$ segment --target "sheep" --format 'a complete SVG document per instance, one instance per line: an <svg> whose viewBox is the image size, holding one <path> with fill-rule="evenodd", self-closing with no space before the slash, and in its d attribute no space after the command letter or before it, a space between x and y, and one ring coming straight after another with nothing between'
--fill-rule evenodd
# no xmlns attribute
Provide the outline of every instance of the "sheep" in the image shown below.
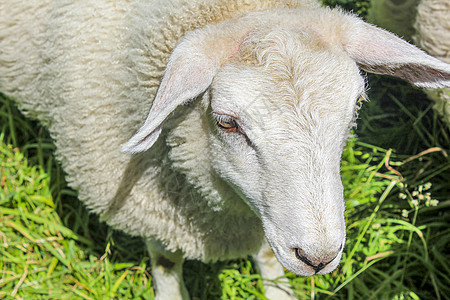
<svg viewBox="0 0 450 300"><path fill-rule="evenodd" d="M182 264L185 258L210 262L254 255L262 276L271 280L284 275L283 268L303 276L330 273L339 264L345 241L344 199L340 173L340 157L356 115L356 102L364 93L365 83L359 69L400 77L420 87L440 88L450 85L450 67L391 34L338 9L321 8L317 2L305 0L241 1L210 0L134 1L99 1L84 3L70 1L8 2L4 0L0 6L0 90L16 99L22 111L46 125L55 141L58 158L66 172L69 185L78 191L80 200L110 226L144 239L150 254L152 271L158 299L188 299L189 295L182 279ZM266 296L274 298L294 298L283 285L281 289L267 287Z"/></svg>
<svg viewBox="0 0 450 300"><path fill-rule="evenodd" d="M416 15L416 10L419 0L404 0L400 1L384 0L371 0L367 18L369 22L380 26L398 35L407 41L411 41L415 31L413 21Z"/></svg>
<svg viewBox="0 0 450 300"><path fill-rule="evenodd" d="M447 63L450 63L450 1L444 0L423 1L413 0L398 1L384 0L372 0L368 20L409 40L413 40L415 44L425 51L429 54ZM429 89L425 91L430 99L434 101L434 108L442 117L445 123L450 126L450 89Z"/></svg>

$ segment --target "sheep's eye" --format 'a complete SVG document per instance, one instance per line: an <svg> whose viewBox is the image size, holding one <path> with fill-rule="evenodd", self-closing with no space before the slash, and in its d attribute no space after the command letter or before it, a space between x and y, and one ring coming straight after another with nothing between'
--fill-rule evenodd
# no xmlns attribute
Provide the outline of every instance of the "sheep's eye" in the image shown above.
<svg viewBox="0 0 450 300"><path fill-rule="evenodd" d="M232 117L226 116L221 116L221 117L217 119L217 123L218 127L227 132L236 132L240 129L239 128L236 121Z"/></svg>

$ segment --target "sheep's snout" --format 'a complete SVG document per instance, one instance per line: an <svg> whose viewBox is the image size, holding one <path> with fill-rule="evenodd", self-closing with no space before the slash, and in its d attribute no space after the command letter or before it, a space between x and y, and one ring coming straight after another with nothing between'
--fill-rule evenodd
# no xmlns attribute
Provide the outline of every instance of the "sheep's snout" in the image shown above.
<svg viewBox="0 0 450 300"><path fill-rule="evenodd" d="M317 258L306 253L300 248L293 248L294 253L296 258L302 262L309 267L310 267L314 270L315 274L319 273L319 272L336 259L342 249L342 244L339 249L319 258Z"/></svg>

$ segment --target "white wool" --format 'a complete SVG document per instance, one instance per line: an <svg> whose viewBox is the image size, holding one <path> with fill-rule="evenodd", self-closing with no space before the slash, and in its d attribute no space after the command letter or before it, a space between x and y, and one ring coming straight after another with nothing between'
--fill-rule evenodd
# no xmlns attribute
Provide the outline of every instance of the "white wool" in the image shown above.
<svg viewBox="0 0 450 300"><path fill-rule="evenodd" d="M417 33L413 36L415 43L429 54L445 62L450 63L450 1L446 0L436 0L432 1L421 1L417 8L417 14L414 25ZM426 90L428 97L435 102L434 109L442 115L444 121L450 126L450 89L444 89Z"/></svg>
<svg viewBox="0 0 450 300"><path fill-rule="evenodd" d="M13 5L5 3L0 4L0 90L16 98L21 109L48 125L57 147L57 155L67 173L67 180L70 186L78 191L80 199L94 212L99 214L109 225L133 235L156 238L164 241L169 249L182 249L187 258L212 260L242 257L258 251L264 236L259 218L227 187L219 187L228 199L223 199L213 187L215 180L210 174L184 174L173 169L195 169L199 160L205 159L202 142L197 136L203 133L193 131L196 127L179 127L157 143L151 151L131 157L120 152L120 148L141 124L151 105L169 56L177 41L185 32L212 22L218 22L244 12L263 9L277 5L296 7L300 5L298 1L180 1L97 1L86 3L69 1L21 2ZM180 124L200 122L198 108L188 107L180 110ZM187 140L193 139L196 143L189 143L189 149L184 149L177 135ZM209 183L197 190L197 179Z"/></svg>
<svg viewBox="0 0 450 300"><path fill-rule="evenodd" d="M369 21L389 30L408 40L413 40L415 44L432 56L437 58L442 61L450 63L450 1L446 0L407 0L403 1L383 0L371 0L371 6L368 17ZM429 98L434 101L434 109L444 118L442 119L450 126L450 89L428 89L426 92Z"/></svg>

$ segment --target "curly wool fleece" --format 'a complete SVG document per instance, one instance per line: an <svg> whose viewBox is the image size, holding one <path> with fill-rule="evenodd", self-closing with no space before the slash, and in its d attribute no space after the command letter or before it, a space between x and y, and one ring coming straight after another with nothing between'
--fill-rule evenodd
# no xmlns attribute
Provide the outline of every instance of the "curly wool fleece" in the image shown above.
<svg viewBox="0 0 450 300"><path fill-rule="evenodd" d="M258 250L264 238L261 221L233 191L217 182L212 173L199 171L207 159L201 131L188 130L187 123L201 122L199 110L194 105L183 107L177 112L157 143L151 150L131 157L119 151L121 147L139 127L144 119L153 100L171 52L179 38L186 32L209 23L219 22L245 12L262 10L279 5L290 7L318 7L315 1L232 1L220 0L182 1L96 1L90 2L56 1L22 2L0 11L0 89L16 99L22 111L46 124L56 142L58 158L67 174L66 178L70 186L78 191L79 197L90 210L98 214L110 225L132 235L157 238L164 241L169 250L181 249L187 258L208 261L245 256Z"/></svg>

